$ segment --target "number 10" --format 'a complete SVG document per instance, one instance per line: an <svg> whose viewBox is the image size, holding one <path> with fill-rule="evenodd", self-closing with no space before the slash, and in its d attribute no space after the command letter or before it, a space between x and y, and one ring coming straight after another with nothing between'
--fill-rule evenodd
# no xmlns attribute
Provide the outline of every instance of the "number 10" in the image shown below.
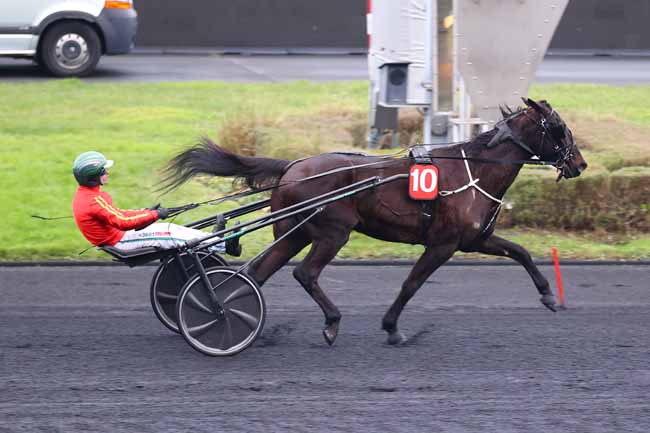
<svg viewBox="0 0 650 433"><path fill-rule="evenodd" d="M418 169L415 169L411 171L410 175L412 178L411 186L412 184L412 192L416 193L421 191L425 193L430 193L436 190L437 186L437 182L438 178L436 170L432 168L427 168L422 170Z"/></svg>

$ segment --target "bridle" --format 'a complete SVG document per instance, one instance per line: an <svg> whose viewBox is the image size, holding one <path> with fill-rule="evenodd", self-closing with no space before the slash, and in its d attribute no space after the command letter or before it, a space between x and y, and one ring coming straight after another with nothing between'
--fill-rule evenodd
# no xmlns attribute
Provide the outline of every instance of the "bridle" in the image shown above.
<svg viewBox="0 0 650 433"><path fill-rule="evenodd" d="M565 144L563 140L567 133L568 128L564 125L556 124L551 124L544 115L540 113L540 120L535 119L529 115L528 110L524 110L514 113L498 122L494 127L498 129L508 129L508 134L501 139L509 138L516 144L537 159L546 162L556 168L559 172L558 180L563 177L569 163L574 157L573 146ZM507 122L523 114L540 128L541 126L541 133L540 148L536 151L513 135L513 132ZM544 161L541 157L541 150L545 148L546 140L550 140L554 150L554 160ZM504 134L500 131L495 138ZM554 111L552 108L550 115L553 115Z"/></svg>
<svg viewBox="0 0 650 433"><path fill-rule="evenodd" d="M574 159L573 146L565 145L560 137L566 136L568 128L564 125L550 125L546 118L542 115L540 123L542 127L542 147L544 146L545 140L549 137L553 146L557 159L554 165L560 172L560 176L562 176L570 160ZM554 110L551 110L551 115L553 114Z"/></svg>

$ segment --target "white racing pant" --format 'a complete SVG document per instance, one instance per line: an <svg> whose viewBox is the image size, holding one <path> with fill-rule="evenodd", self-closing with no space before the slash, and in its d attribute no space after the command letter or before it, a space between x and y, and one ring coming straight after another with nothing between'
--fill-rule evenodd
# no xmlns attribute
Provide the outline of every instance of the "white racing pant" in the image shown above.
<svg viewBox="0 0 650 433"><path fill-rule="evenodd" d="M157 247L165 249L169 249L182 246L189 240L206 237L211 234L206 232L171 223L154 223L140 230L132 230L126 231L124 236L114 247L124 250L132 250L145 247ZM217 252L221 253L225 252L225 245L221 243L209 249L213 252ZM209 240L212 241L217 239L215 237Z"/></svg>

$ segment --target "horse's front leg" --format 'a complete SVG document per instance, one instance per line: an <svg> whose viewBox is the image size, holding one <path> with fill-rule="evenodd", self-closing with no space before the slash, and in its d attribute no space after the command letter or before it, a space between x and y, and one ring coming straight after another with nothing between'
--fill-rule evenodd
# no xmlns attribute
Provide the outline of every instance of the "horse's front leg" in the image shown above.
<svg viewBox="0 0 650 433"><path fill-rule="evenodd" d="M475 251L485 254L512 258L524 267L531 277L537 289L542 296L540 300L542 304L552 311L556 313L556 303L555 298L550 288L548 280L541 274L537 267L533 262L531 257L527 250L515 243L494 235L474 245L466 252Z"/></svg>
<svg viewBox="0 0 650 433"><path fill-rule="evenodd" d="M398 331L397 324L398 319L403 309L407 303L432 273L439 267L452 257L457 247L456 242L445 245L438 245L434 247L428 247L412 269L409 275L403 284L400 293L384 316L382 323L382 329L388 333L387 343L391 345L403 344L407 339L402 333Z"/></svg>

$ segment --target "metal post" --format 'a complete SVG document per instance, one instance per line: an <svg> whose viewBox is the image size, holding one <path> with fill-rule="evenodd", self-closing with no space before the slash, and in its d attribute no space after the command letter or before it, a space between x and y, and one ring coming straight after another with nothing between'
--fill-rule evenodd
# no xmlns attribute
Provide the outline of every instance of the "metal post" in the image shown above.
<svg viewBox="0 0 650 433"><path fill-rule="evenodd" d="M461 140L465 141L471 139L472 131L471 127L472 115L471 99L466 87L464 80L462 81L463 111L462 116L463 120L462 129Z"/></svg>
<svg viewBox="0 0 650 433"><path fill-rule="evenodd" d="M452 141L465 141L471 139L471 100L463 78L460 72L460 55L462 48L459 43L461 34L464 31L459 23L463 20L459 15L460 11L459 0L453 0L454 25L453 48L453 58L454 96L454 109L458 116L452 130Z"/></svg>
<svg viewBox="0 0 650 433"><path fill-rule="evenodd" d="M427 92L427 105L424 109L423 144L430 144L432 140L433 101L434 97L433 46L433 31L434 23L438 26L434 16L435 13L434 4L436 0L426 0L426 9L427 17L425 22L426 30L426 37L424 58L425 68L425 76Z"/></svg>
<svg viewBox="0 0 650 433"><path fill-rule="evenodd" d="M465 122L467 121L466 116L466 93L465 84L463 78L459 76L459 111L458 115L459 127L459 141L463 141L466 140L465 133Z"/></svg>
<svg viewBox="0 0 650 433"><path fill-rule="evenodd" d="M429 27L431 30L429 41L431 45L431 62L432 70L431 68L432 91L432 116L436 114L439 110L439 62L438 55L439 51L438 46L438 36L439 32L438 25L438 0L432 0Z"/></svg>
<svg viewBox="0 0 650 433"><path fill-rule="evenodd" d="M460 98L460 86L459 55L459 18L458 14L460 9L458 4L459 0L453 0L453 7L452 7L454 19L453 29L452 60L453 64L452 69L453 90L452 95L452 110L459 114L460 112L459 106ZM451 141L454 142L460 141L459 134L459 127L456 122L452 122L452 129L451 127L452 134Z"/></svg>

